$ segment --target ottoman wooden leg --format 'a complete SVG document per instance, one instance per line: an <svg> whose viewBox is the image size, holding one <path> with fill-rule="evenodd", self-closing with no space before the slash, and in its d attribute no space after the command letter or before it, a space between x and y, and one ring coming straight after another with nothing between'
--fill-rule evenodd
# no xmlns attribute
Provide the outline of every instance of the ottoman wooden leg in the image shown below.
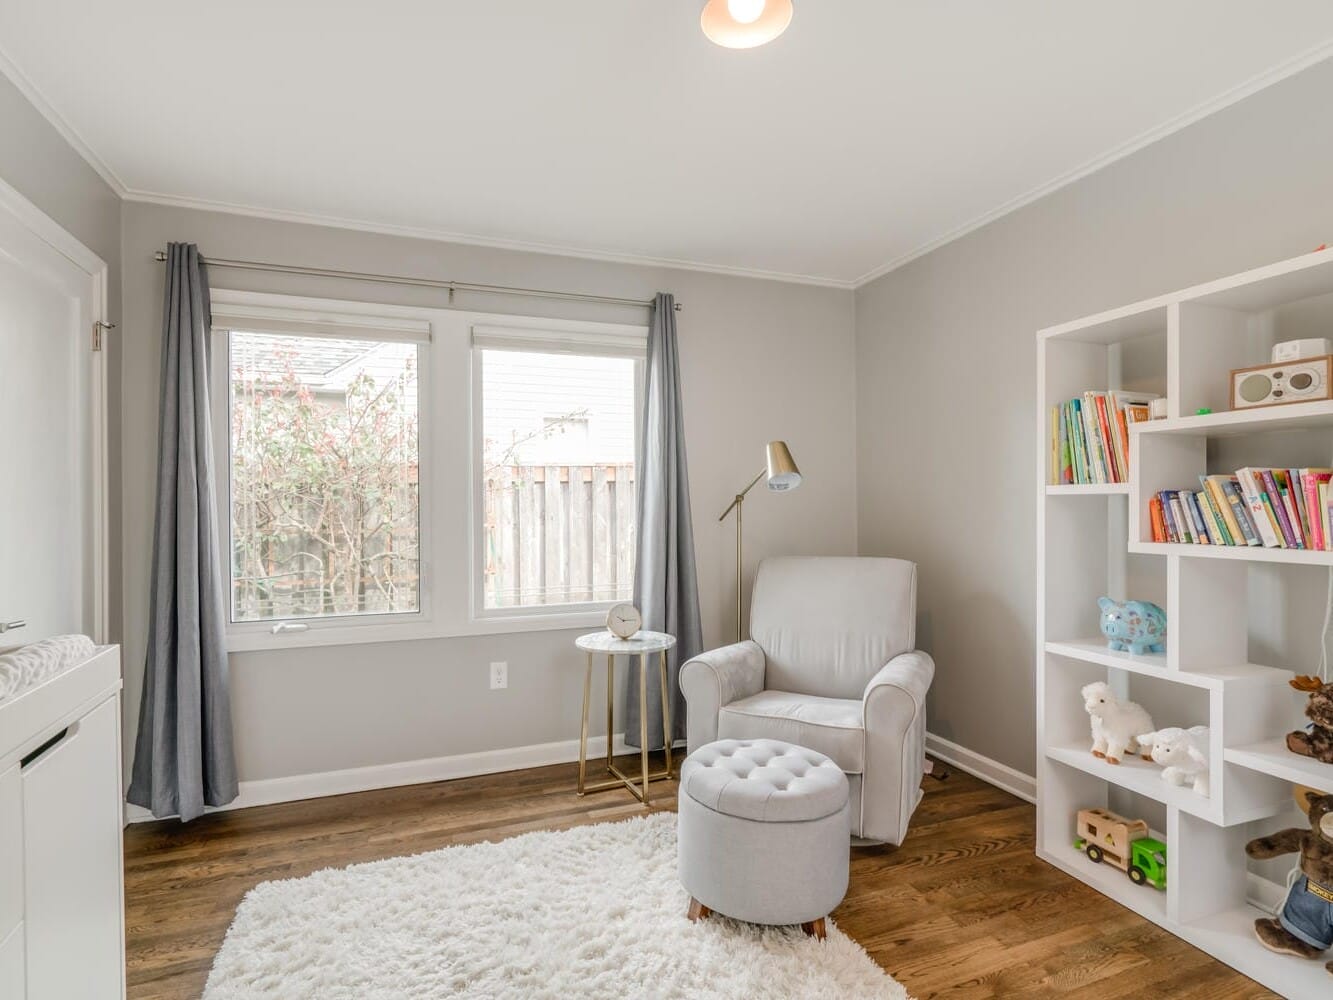
<svg viewBox="0 0 1333 1000"><path fill-rule="evenodd" d="M820 918L812 922L803 923L801 926L806 935L810 936L822 941L826 939L826 931L825 918Z"/></svg>
<svg viewBox="0 0 1333 1000"><path fill-rule="evenodd" d="M712 911L693 897L691 897L689 903L687 914L688 919L693 922L705 919L710 915Z"/></svg>

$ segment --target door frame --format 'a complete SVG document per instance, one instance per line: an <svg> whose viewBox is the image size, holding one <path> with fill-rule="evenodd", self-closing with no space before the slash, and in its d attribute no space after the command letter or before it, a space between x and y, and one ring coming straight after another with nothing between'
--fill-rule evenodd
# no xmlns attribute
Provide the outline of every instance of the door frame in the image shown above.
<svg viewBox="0 0 1333 1000"><path fill-rule="evenodd" d="M86 289L91 320L82 332L85 347L92 355L89 409L91 420L90 514L92 521L92 551L89 555L93 577L92 638L98 644L107 643L109 636L109 542L108 403L106 333L108 329L107 302L108 271L106 262L8 183L0 178L0 210L69 262L71 275Z"/></svg>

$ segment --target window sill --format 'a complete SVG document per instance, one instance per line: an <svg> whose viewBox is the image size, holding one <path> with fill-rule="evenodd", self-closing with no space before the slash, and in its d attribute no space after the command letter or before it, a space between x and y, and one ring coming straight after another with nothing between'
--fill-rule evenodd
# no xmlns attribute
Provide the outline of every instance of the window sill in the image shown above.
<svg viewBox="0 0 1333 1000"><path fill-rule="evenodd" d="M229 653L361 644L448 639L533 632L548 632L589 629L605 626L606 611L598 610L548 615L501 616L475 619L467 623L453 626L426 622L412 622L364 625L312 625L308 631L274 634L266 628L262 630L233 632L228 635L226 645Z"/></svg>

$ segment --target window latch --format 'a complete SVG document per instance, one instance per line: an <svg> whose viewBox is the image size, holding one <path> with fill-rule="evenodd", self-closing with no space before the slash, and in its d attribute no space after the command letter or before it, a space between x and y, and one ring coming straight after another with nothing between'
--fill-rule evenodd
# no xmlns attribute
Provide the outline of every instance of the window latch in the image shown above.
<svg viewBox="0 0 1333 1000"><path fill-rule="evenodd" d="M309 626L302 623L284 622L280 622L272 626L271 633L277 635L291 633L300 633L308 631Z"/></svg>

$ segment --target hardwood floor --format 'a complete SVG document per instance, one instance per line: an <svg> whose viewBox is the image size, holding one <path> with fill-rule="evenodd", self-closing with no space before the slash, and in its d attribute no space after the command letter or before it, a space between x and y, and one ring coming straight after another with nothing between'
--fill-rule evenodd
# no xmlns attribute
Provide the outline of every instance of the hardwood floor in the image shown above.
<svg viewBox="0 0 1333 1000"><path fill-rule="evenodd" d="M838 926L918 998L1094 997L1100 1000L1275 997L1261 987L1033 856L1034 807L958 771L945 781L925 780L926 795L901 848L854 848L850 892L833 916ZM184 827L173 821L132 826L126 833L126 887L129 997L133 1000L197 998L236 907L247 890L261 881L302 876L312 871L540 829L560 828L633 816L643 811L627 792L605 792L579 799L573 792L576 767L559 766L208 815ZM653 785L664 809L674 809L675 784L664 781Z"/></svg>

